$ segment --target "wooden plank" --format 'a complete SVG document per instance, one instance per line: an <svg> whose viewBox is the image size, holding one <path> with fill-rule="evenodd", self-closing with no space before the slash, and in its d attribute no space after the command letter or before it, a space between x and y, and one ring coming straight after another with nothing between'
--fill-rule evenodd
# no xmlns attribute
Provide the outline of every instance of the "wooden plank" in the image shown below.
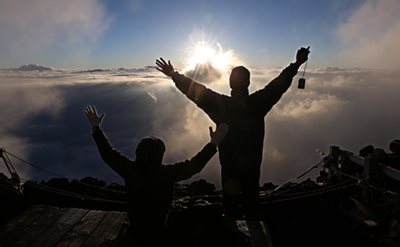
<svg viewBox="0 0 400 247"><path fill-rule="evenodd" d="M9 238L13 236L19 237L21 233L21 229L28 227L31 224L44 212L44 206L42 205L32 205L32 206L28 208L19 215L5 225L0 228L0 243L4 243L7 237L8 238Z"/></svg>
<svg viewBox="0 0 400 247"><path fill-rule="evenodd" d="M18 241L23 236L37 225L40 220L48 213L48 206L42 205L36 205L31 207L25 211L19 216L7 224L2 231L2 237L0 238L0 242L2 246L10 246Z"/></svg>
<svg viewBox="0 0 400 247"><path fill-rule="evenodd" d="M361 157L350 155L349 156L349 161L350 161L360 166L364 167L365 165L365 159Z"/></svg>
<svg viewBox="0 0 400 247"><path fill-rule="evenodd" d="M99 246L106 241L106 236L107 236L110 229L117 228L120 230L123 226L123 221L121 215L122 214L124 214L120 212L107 212L105 216L100 223L94 230L87 239L84 244L86 246ZM108 245L106 246L110 246L112 245Z"/></svg>
<svg viewBox="0 0 400 247"><path fill-rule="evenodd" d="M114 219L114 227L110 228L106 234L104 234L104 239L100 246L114 246L115 243L119 236L127 226L126 221L127 223L127 214L125 213L119 212Z"/></svg>
<svg viewBox="0 0 400 247"><path fill-rule="evenodd" d="M391 167L380 164L379 165L381 166L382 172L384 175L390 178L395 180L400 181L400 171ZM364 167L366 166L366 162L364 158L359 157L351 155L350 154L349 159L350 161L360 166Z"/></svg>
<svg viewBox="0 0 400 247"><path fill-rule="evenodd" d="M22 234L18 234L19 238L15 242L9 243L5 246L31 246L33 241L46 232L52 224L58 220L68 209L66 208L59 208L47 206L45 209L44 214L30 225L24 229Z"/></svg>
<svg viewBox="0 0 400 247"><path fill-rule="evenodd" d="M91 233L98 225L106 214L106 212L97 210L90 210L68 233L61 239L57 246L61 247L74 246L82 246L83 244Z"/></svg>
<svg viewBox="0 0 400 247"><path fill-rule="evenodd" d="M382 173L386 176L395 180L400 181L400 171L388 166L383 166L382 164Z"/></svg>
<svg viewBox="0 0 400 247"><path fill-rule="evenodd" d="M67 212L58 219L55 223L50 226L48 230L32 243L32 245L39 246L55 246L72 228L75 225L88 213L89 209L85 209L69 208Z"/></svg>

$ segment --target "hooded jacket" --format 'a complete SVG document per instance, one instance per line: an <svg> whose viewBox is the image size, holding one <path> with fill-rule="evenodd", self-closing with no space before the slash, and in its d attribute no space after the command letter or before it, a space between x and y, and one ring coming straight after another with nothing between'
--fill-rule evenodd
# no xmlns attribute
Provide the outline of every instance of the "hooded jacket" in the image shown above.
<svg viewBox="0 0 400 247"><path fill-rule="evenodd" d="M221 166L230 169L236 169L240 172L250 166L257 168L261 166L264 135L264 118L270 110L287 90L291 84L293 78L297 73L299 67L296 63L292 63L280 73L280 75L274 79L262 89L257 91L250 95L246 88L240 92L232 90L232 96L223 95L215 92L175 71L172 78L177 88L191 100L200 108L218 125L222 123L226 123L230 126L230 130L218 147Z"/></svg>
<svg viewBox="0 0 400 247"><path fill-rule="evenodd" d="M128 198L128 216L132 227L144 229L149 228L153 230L163 227L164 221L172 203L174 184L179 181L187 179L201 171L209 160L213 157L217 150L215 144L209 143L196 155L192 159L182 162L170 165L155 164L142 164L128 158L112 147L101 128L94 128L92 134L102 158L108 165L124 179L126 185Z"/></svg>

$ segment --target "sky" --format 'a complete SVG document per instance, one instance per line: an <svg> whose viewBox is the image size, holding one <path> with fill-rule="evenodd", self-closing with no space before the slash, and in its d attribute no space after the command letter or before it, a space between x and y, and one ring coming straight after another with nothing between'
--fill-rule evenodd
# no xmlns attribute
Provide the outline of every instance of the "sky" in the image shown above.
<svg viewBox="0 0 400 247"><path fill-rule="evenodd" d="M102 126L113 145L134 160L134 149L143 136L154 135L163 139L167 147L164 163L170 164L191 158L209 141L208 126L214 126L208 117L175 88L170 79L147 65L154 65L155 59L161 56L171 60L176 69L220 93L229 94L228 80L232 66L245 65L251 70L250 93L262 88L295 58L296 50L302 46L311 46L311 52L306 73L306 88L300 91L296 86L299 75L294 78L293 85L266 117L266 133L260 184L269 181L280 184L298 175L321 159L315 150L328 151L333 144L356 153L362 147L369 144L388 150L389 141L400 138L400 114L397 110L399 103L400 50L397 46L400 35L400 2L396 0L287 1L159 1L0 0L0 83L0 103L3 107L0 122L0 146L41 167L70 178L94 176L109 182L122 182L121 178L102 162L91 136L90 129L82 110L88 103L107 115ZM214 157L208 166L192 179L204 178L220 187L218 157ZM12 159L23 178L38 180L52 177ZM37 64L50 69L46 70L33 66L19 67L28 64ZM0 172L5 170L0 162Z"/></svg>
<svg viewBox="0 0 400 247"><path fill-rule="evenodd" d="M92 0L83 1L75 0L0 0L0 32L2 37L0 41L0 67L5 68L17 67L23 64L38 64L60 68L135 68L153 64L156 57L165 56L181 66L189 48L201 41L205 41L214 47L217 43L225 50L234 50L245 64L257 67L281 67L293 60L293 55L300 46L311 46L312 52L310 66L340 66L386 67L395 62L399 55L396 43L399 37L399 3L395 0L378 1L374 0L334 0L238 1L194 1ZM375 55L378 61L364 61L367 55Z"/></svg>

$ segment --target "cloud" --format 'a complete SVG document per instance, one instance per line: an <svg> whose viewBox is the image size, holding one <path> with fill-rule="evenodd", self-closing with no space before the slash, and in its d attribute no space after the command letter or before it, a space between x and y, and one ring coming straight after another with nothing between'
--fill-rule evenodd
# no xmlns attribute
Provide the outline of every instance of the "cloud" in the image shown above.
<svg viewBox="0 0 400 247"><path fill-rule="evenodd" d="M192 45L187 50L187 55L184 61L184 66L183 73L194 80L209 84L210 83L220 81L226 81L229 77L232 68L244 63L238 58L238 57L233 49L224 50L218 42L205 41L204 33L198 33L194 32L189 37L192 41Z"/></svg>
<svg viewBox="0 0 400 247"><path fill-rule="evenodd" d="M31 118L38 116L46 116L46 119L50 119L55 120L62 109L63 102L61 98L58 90L48 86L40 86L34 85L24 88L23 83L19 85L17 80L16 84L14 79L1 78L0 82L0 105L2 105L2 116L0 119L0 147L5 147L9 152L14 152L26 157L30 154L30 150L34 149L29 140L30 136L20 136L18 130L14 129L17 127L23 129L29 129L31 122ZM31 173L31 168L22 166L18 163L15 168L20 171L20 176L29 177Z"/></svg>
<svg viewBox="0 0 400 247"><path fill-rule="evenodd" d="M205 83L209 83L214 82L218 80L222 77L222 73L211 64L213 63L208 62L207 63L197 64L196 65L194 69L186 72L185 74L189 77L197 81L200 81Z"/></svg>
<svg viewBox="0 0 400 247"><path fill-rule="evenodd" d="M173 83L154 70L112 70L92 72L49 71L45 72L0 72L0 103L4 106L2 113L5 117L0 120L0 144L12 152L42 167L71 178L80 178L86 176L93 176L108 181L123 182L101 159L91 136L90 129L83 114L83 107L89 104L95 105L100 112L106 112L103 127L114 146L127 156L134 158L134 150L142 137L152 135L157 136L164 140L167 148L164 163L176 163L191 158L209 141L208 126L215 126L207 116L174 87ZM302 90L296 88L297 77L288 91L266 117L266 133L262 168L261 183L268 181L282 183L298 175L320 159L314 149L327 152L331 144L355 152L369 143L387 150L390 141L400 136L400 115L397 109L400 87L398 83L399 73L395 71L356 69L322 68L311 70L307 73L306 89ZM256 70L252 78L251 92L263 87L281 71L275 70ZM220 171L217 155L195 179L204 178L220 186ZM18 171L26 177L38 180L47 178L52 176L20 164L16 164ZM206 85L217 89L215 82ZM227 84L218 86L228 88Z"/></svg>
<svg viewBox="0 0 400 247"><path fill-rule="evenodd" d="M399 69L400 51L398 47L398 40L400 40L400 19L398 14L400 10L400 2L396 0L379 1L373 0L368 0L363 4L345 21L340 24L337 30L336 35L343 46L339 54L342 64L349 65L353 67L364 67L390 69Z"/></svg>
<svg viewBox="0 0 400 247"><path fill-rule="evenodd" d="M19 0L1 0L0 17L0 33L2 37L0 41L0 53L2 57L12 61L14 59L42 54L49 49L54 49L68 51L67 56L83 54L87 54L91 47L105 31L110 23L111 19L102 3L97 0L89 0L85 1L73 0L33 0L29 1Z"/></svg>
<svg viewBox="0 0 400 247"><path fill-rule="evenodd" d="M314 150L319 149L327 153L330 145L336 145L344 149L357 153L361 147L370 144L383 148L388 151L389 142L400 135L400 115L396 109L398 102L397 93L400 89L398 82L399 72L393 72L374 70L363 70L337 69L326 69L310 71L306 83L306 89L302 90L298 89L293 85L280 101L267 116L266 139L264 151L264 164L262 176L262 180L270 180L282 183L288 179L295 177L320 159Z"/></svg>

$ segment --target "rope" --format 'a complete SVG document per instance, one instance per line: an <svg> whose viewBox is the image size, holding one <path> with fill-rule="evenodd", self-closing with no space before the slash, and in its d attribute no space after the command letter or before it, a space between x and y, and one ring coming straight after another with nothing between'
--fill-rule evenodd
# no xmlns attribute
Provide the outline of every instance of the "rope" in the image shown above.
<svg viewBox="0 0 400 247"><path fill-rule="evenodd" d="M291 183L299 179L307 174L320 165L326 160L324 159L323 159L319 161L315 164L309 168L304 172L299 175L295 178L293 178L289 180L283 184L274 189L272 193L273 193L283 187L290 183Z"/></svg>
<svg viewBox="0 0 400 247"><path fill-rule="evenodd" d="M32 163L11 153L6 150L4 150L4 152L17 159L23 162L24 163L29 165L37 169L45 172L54 176L64 178L63 176L51 171L45 169L35 165Z"/></svg>
<svg viewBox="0 0 400 247"><path fill-rule="evenodd" d="M121 201L111 200L93 196L90 196L73 192L60 189L45 185L41 184L33 183L29 183L30 186L34 187L54 193L65 196L81 200L91 200L100 202L115 203L120 204L124 204L127 202ZM20 179L26 182L29 180L22 178Z"/></svg>
<svg viewBox="0 0 400 247"><path fill-rule="evenodd" d="M304 77L307 65L308 61L306 61L304 68L304 70L302 76L303 77Z"/></svg>
<svg viewBox="0 0 400 247"><path fill-rule="evenodd" d="M286 198L260 203L263 204L269 204L287 201L300 199L310 197L348 188L360 184L368 178L364 178L361 179L357 177L344 173L340 171L336 171L335 174L339 173L340 174L349 177L349 179L333 185L326 188L321 188L313 190L294 193L275 192L286 185L299 179L307 174L314 169L321 165L326 159L324 158L312 166L295 178L291 179L287 182L273 190L273 192L269 195L276 196L284 196L290 198ZM31 183L31 185L41 188L48 191L67 196L83 200L86 199L105 202L122 203L121 201L118 201L80 194L55 188L41 184L37 184ZM63 176L56 173L40 167L5 150L4 152L17 159L37 169L45 172L54 176L62 178L67 178ZM109 189L93 185L78 181L74 181L74 182L90 187L101 190L122 194L126 194L125 192ZM394 196L400 196L400 194L390 191L385 190L385 193L391 194ZM346 184L352 180L356 182L349 184ZM21 178L21 180L28 181L27 179Z"/></svg>
<svg viewBox="0 0 400 247"><path fill-rule="evenodd" d="M68 179L67 177L60 175L54 172L40 167L18 156L11 153L6 150L4 150L4 152L17 159L24 163L33 167L37 169L52 175L57 177L62 178ZM100 190L116 193L121 194L126 194L126 192L119 191L101 187L86 183L76 180L72 181L75 183L76 183L89 187L94 188Z"/></svg>
<svg viewBox="0 0 400 247"><path fill-rule="evenodd" d="M307 194L303 195L295 196L288 198L274 200L267 202L263 202L260 204L265 205L276 203L294 200L303 199L301 198L306 198L323 194L348 188L356 185L358 183L351 183L353 184L344 185L340 187L330 188L325 189L320 191Z"/></svg>
<svg viewBox="0 0 400 247"><path fill-rule="evenodd" d="M272 195L279 196L284 196L289 197L293 196L306 195L312 193L317 193L321 192L328 191L333 188L339 187L346 184L352 180L354 179L349 179L344 181L343 181L337 184L332 185L326 188L320 188L313 190L300 192L294 193L286 193L284 192L272 194ZM352 184L359 184L359 181L355 182Z"/></svg>

